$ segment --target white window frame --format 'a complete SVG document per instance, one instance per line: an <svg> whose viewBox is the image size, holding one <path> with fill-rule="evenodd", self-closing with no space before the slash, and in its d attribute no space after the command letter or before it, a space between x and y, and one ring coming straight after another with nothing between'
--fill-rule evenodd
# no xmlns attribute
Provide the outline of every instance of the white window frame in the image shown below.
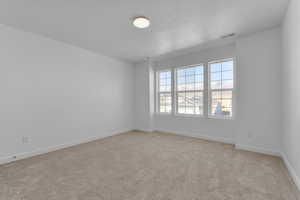
<svg viewBox="0 0 300 200"><path fill-rule="evenodd" d="M171 68L167 68L169 69L165 69L156 71L155 76L155 91L156 97L155 101L156 113L160 115L170 115L172 114L174 110L173 105L174 105L173 90L174 87L173 82L174 77L173 74L173 69ZM171 73L171 91L169 92L160 92L159 88L160 84L160 80L159 75L161 72L168 72L170 71ZM171 112L160 112L160 94L163 93L171 93Z"/></svg>
<svg viewBox="0 0 300 200"><path fill-rule="evenodd" d="M205 103L205 92L206 88L205 83L206 70L205 69L206 67L204 63L199 63L201 64L185 65L187 66L176 67L173 69L174 77L174 83L173 81L174 88L174 92L173 90L174 97L173 99L174 103L173 103L175 108L174 111L175 116L193 117L205 117L205 112L206 108ZM203 90L192 90L188 91L186 90L181 92L202 92L203 94L203 113L201 114L192 114L178 113L178 109L177 94L178 93L177 88L177 71L181 69L196 67L198 66L202 66L203 68Z"/></svg>
<svg viewBox="0 0 300 200"><path fill-rule="evenodd" d="M206 62L200 62L199 64L195 64L182 66L171 67L164 69L155 71L155 113L159 115L171 115L181 117L193 117L200 118L215 119L230 120L234 120L236 116L236 92L237 88L236 85L237 81L236 76L236 60L233 56L229 58L219 59L213 60ZM203 90L199 90L203 92L203 114L182 114L177 112L178 105L177 98L177 70L185 68L193 67L196 66L203 66L204 80L204 86ZM226 91L224 90L232 91L232 116L215 116L210 114L211 105L211 101L210 76L210 64L221 62L225 62L227 61L233 61L233 89L218 89L218 91ZM159 72L171 71L171 112L160 112L160 107L159 94L165 92L159 92ZM168 91L164 93L169 93Z"/></svg>
<svg viewBox="0 0 300 200"><path fill-rule="evenodd" d="M235 70L236 64L235 58L227 58L225 59L214 60L209 62L208 61L207 70L207 85L207 99L208 97L207 106L207 112L208 110L207 116L208 118L217 119L228 119L230 120L235 118L235 107L236 109L235 103L236 85L235 87L236 81L236 74ZM228 61L233 61L233 88L231 89L211 89L210 86L210 65L216 63L225 62ZM219 116L211 115L211 95L212 91L221 91L219 92L226 91L232 91L232 111L231 116Z"/></svg>

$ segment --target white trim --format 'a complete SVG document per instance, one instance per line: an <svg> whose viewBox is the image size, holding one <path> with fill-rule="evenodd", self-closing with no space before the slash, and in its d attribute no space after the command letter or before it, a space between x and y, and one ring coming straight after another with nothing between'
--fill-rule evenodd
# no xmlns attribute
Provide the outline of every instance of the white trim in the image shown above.
<svg viewBox="0 0 300 200"><path fill-rule="evenodd" d="M210 61L208 62L207 71L207 80L208 84L207 88L208 92L207 95L208 103L207 101L208 108L207 112L208 112L207 116L208 118L219 119L226 119L224 120L233 119L233 121L236 117L236 99L237 83L236 78L237 80L236 67L237 63L236 61L236 57L232 57L230 58L221 59ZM211 89L210 86L210 81L211 83L210 76L211 72L210 71L210 65L213 64L218 63L225 62L228 61L233 61L233 88L231 89ZM226 116L215 116L211 114L211 92L214 91L231 91L232 93L232 115L228 117Z"/></svg>
<svg viewBox="0 0 300 200"><path fill-rule="evenodd" d="M174 66L163 69L159 69L155 70L155 85L156 83L155 90L155 113L160 114L159 109L158 88L159 82L157 77L158 77L159 72L171 71L172 76L171 77L171 82L172 82L171 86L172 108L171 112L165 114L180 117L186 117L185 114L181 114L177 113L178 108L177 101L177 93L180 91L177 91L177 85L176 81L178 69L182 69L189 68L197 66L203 66L204 86L203 90L197 90L203 92L203 113L200 115L196 115L197 117L202 118L212 119L227 120L233 120L236 118L237 108L237 69L237 64L236 57L234 56L229 58L223 58L214 60L210 60L196 64L185 65L181 66ZM233 89L222 89L219 91L229 90L227 91L232 91L232 116L218 116L210 115L211 102L210 98L210 91L213 91L209 88L210 76L210 65L214 63L225 62L228 61L233 61ZM180 92L186 92L185 90Z"/></svg>
<svg viewBox="0 0 300 200"><path fill-rule="evenodd" d="M203 116L207 118L208 118L209 112L208 110L209 106L209 93L208 95L209 89L209 78L208 67L209 67L208 63L205 63L204 66L204 86L203 90L204 88L203 95L203 105L204 103L203 107L204 111L203 109Z"/></svg>
<svg viewBox="0 0 300 200"><path fill-rule="evenodd" d="M272 150L269 150L261 148L250 146L249 145L235 144L235 148L241 150L249 151L268 155L277 156L281 158L289 173L299 192L300 192L300 179L297 174L296 171L288 159L288 158L285 153Z"/></svg>
<svg viewBox="0 0 300 200"><path fill-rule="evenodd" d="M170 130L166 129L156 129L155 131L161 132L164 133L171 133L176 135L185 136L201 139L212 141L224 143L229 144L234 144L233 140L229 138L220 137L210 136L205 134L199 133L186 132Z"/></svg>
<svg viewBox="0 0 300 200"><path fill-rule="evenodd" d="M296 171L290 162L289 162L288 158L285 153L281 153L281 158L282 158L285 165L288 170L288 171L294 182L299 192L300 192L300 179L297 174Z"/></svg>
<svg viewBox="0 0 300 200"><path fill-rule="evenodd" d="M281 156L280 152L274 150L266 149L258 147L248 145L240 144L235 144L235 149L248 151L252 152L256 152L257 153L269 155L276 156L280 157Z"/></svg>
<svg viewBox="0 0 300 200"><path fill-rule="evenodd" d="M232 117L221 116L215 115L216 116L212 115L208 115L207 119L212 119L227 120L236 120Z"/></svg>
<svg viewBox="0 0 300 200"><path fill-rule="evenodd" d="M173 93L174 111L173 114L178 116L183 115L181 116L190 115L194 115L202 117L204 117L205 109L205 89L205 81L206 73L205 75L206 70L205 69L206 67L204 63L201 63L197 64L189 65L173 68L173 72L174 76L173 81L174 88ZM203 69L203 89L201 90L189 90L179 91L177 90L178 86L177 81L177 76L178 70L190 68L194 68L195 67L202 67ZM202 114L190 114L178 113L178 100L177 102L178 93L186 93L188 92L202 92L203 111Z"/></svg>
<svg viewBox="0 0 300 200"><path fill-rule="evenodd" d="M151 133L155 130L149 129L137 128L139 129L135 129L131 131L137 131L142 132Z"/></svg>
<svg viewBox="0 0 300 200"><path fill-rule="evenodd" d="M171 116L172 114L172 112L156 112L155 115L160 116Z"/></svg>
<svg viewBox="0 0 300 200"><path fill-rule="evenodd" d="M19 160L25 159L28 158L35 156L44 154L62 149L85 143L86 143L97 140L112 136L131 131L133 129L125 129L127 130L115 131L110 133L106 133L100 136L97 136L85 139L78 140L66 143L53 146L45 148L39 149L29 152L24 152L13 155L12 155L5 157L0 157L0 165L5 164Z"/></svg>
<svg viewBox="0 0 300 200"><path fill-rule="evenodd" d="M283 161L288 170L288 171L294 182L296 186L300 193L300 178L297 176L296 171L291 164L288 159L286 155L277 151L271 150L266 149L252 146L240 144L235 144L235 149L248 151L262 154L276 156L282 158ZM209 136L207 135L192 133L175 131L164 129L156 129L155 131L175 134L178 135L192 137L202 139L230 144L234 144L233 140L226 138Z"/></svg>
<svg viewBox="0 0 300 200"><path fill-rule="evenodd" d="M172 114L173 112L173 70L172 68L168 68L168 69L159 70L155 71L155 83L154 90L155 100L154 104L155 108L155 113L160 114ZM161 72L171 72L171 91L169 92L160 92L159 89L160 83L160 79L159 77ZM163 93L167 94L170 93L171 95L171 112L160 112L160 94L164 94Z"/></svg>
<svg viewBox="0 0 300 200"><path fill-rule="evenodd" d="M174 115L176 112L176 104L177 104L175 91L177 86L175 85L176 79L176 74L174 70L174 68L172 68L171 71L172 71L171 74L172 74L171 81L172 86L171 87L171 92L172 90L171 96L172 100L171 104L172 110L171 114Z"/></svg>
<svg viewBox="0 0 300 200"><path fill-rule="evenodd" d="M174 116L177 117L192 118L207 118L203 115L205 114L187 114L175 113Z"/></svg>

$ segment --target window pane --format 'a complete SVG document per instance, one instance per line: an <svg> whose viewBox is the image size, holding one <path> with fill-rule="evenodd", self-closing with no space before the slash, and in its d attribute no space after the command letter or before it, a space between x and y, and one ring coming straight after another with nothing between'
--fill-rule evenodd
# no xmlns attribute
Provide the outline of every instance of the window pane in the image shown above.
<svg viewBox="0 0 300 200"><path fill-rule="evenodd" d="M222 71L233 71L233 66L234 64L232 60L231 61L227 61L222 63Z"/></svg>
<svg viewBox="0 0 300 200"><path fill-rule="evenodd" d="M158 87L159 92L170 92L171 90L171 71L162 71L164 72L159 72L159 89Z"/></svg>
<svg viewBox="0 0 300 200"><path fill-rule="evenodd" d="M231 117L232 115L232 96L233 98L232 92L234 85L234 78L233 73L234 64L233 60L229 60L229 61L220 62L218 63L214 63L209 65L209 73L210 81L209 85L210 85L209 89L215 91L209 91L210 99L209 97L210 103L210 115L216 116L220 116Z"/></svg>
<svg viewBox="0 0 300 200"><path fill-rule="evenodd" d="M179 84L181 85L177 85L177 90L179 91L183 91L187 88L185 88L185 84Z"/></svg>
<svg viewBox="0 0 300 200"><path fill-rule="evenodd" d="M197 115L203 114L203 94L202 90L204 89L204 69L203 65L198 65L200 66L197 66L182 68L176 70L176 80L177 88L176 86L177 95L177 99L176 97L177 103L177 113L182 114L199 114Z"/></svg>
<svg viewBox="0 0 300 200"><path fill-rule="evenodd" d="M178 92L177 95L177 107L178 105L177 112L180 114L203 114L203 92Z"/></svg>
<svg viewBox="0 0 300 200"><path fill-rule="evenodd" d="M204 86L204 81L203 66L201 65L202 66L188 67L190 68L177 69L177 91L183 91L187 90L191 91L196 90L203 90Z"/></svg>
<svg viewBox="0 0 300 200"><path fill-rule="evenodd" d="M233 71L223 71L222 74L222 79L225 80L233 80Z"/></svg>
<svg viewBox="0 0 300 200"><path fill-rule="evenodd" d="M214 63L210 65L210 72L220 72L221 70L221 65L222 67L221 63Z"/></svg>
<svg viewBox="0 0 300 200"><path fill-rule="evenodd" d="M170 92L171 90L171 85L161 85L160 88L160 92Z"/></svg>
<svg viewBox="0 0 300 200"><path fill-rule="evenodd" d="M186 76L190 76L195 74L195 70L192 68L186 68L185 73Z"/></svg>
<svg viewBox="0 0 300 200"><path fill-rule="evenodd" d="M171 78L171 71L163 71L158 73L160 73L160 78L164 79L165 78Z"/></svg>
<svg viewBox="0 0 300 200"><path fill-rule="evenodd" d="M158 72L158 77L157 75L158 81L158 92L158 101L157 105L160 107L158 107L158 111L162 113L170 113L172 109L172 97L171 93L172 87L172 75L171 70L166 71Z"/></svg>
<svg viewBox="0 0 300 200"><path fill-rule="evenodd" d="M213 72L212 74L211 72L210 80L213 81L221 81L221 77L222 73L220 72Z"/></svg>
<svg viewBox="0 0 300 200"><path fill-rule="evenodd" d="M222 107L232 107L232 100L230 99L222 99Z"/></svg>
<svg viewBox="0 0 300 200"><path fill-rule="evenodd" d="M222 87L221 82L222 81L211 81L211 87L210 85L211 89L221 89L221 85Z"/></svg>
<svg viewBox="0 0 300 200"><path fill-rule="evenodd" d="M210 114L212 115L225 116L231 116L232 114L232 91L212 91L211 94L211 110Z"/></svg>
<svg viewBox="0 0 300 200"><path fill-rule="evenodd" d="M185 114L194 114L194 107L190 106L187 106L185 112Z"/></svg>
<svg viewBox="0 0 300 200"><path fill-rule="evenodd" d="M222 92L220 91L216 91L211 93L211 98L214 99L221 99L222 97Z"/></svg>
<svg viewBox="0 0 300 200"><path fill-rule="evenodd" d="M211 104L213 107L217 107L218 104L222 104L222 100L220 99L213 99L211 100Z"/></svg>
<svg viewBox="0 0 300 200"><path fill-rule="evenodd" d="M222 89L232 89L233 87L233 80L226 80L222 81Z"/></svg>
<svg viewBox="0 0 300 200"><path fill-rule="evenodd" d="M227 99L217 98L218 99L212 98L211 101L211 108L210 113L211 115L222 116L232 116L232 98ZM214 96L214 94L211 95Z"/></svg>
<svg viewBox="0 0 300 200"><path fill-rule="evenodd" d="M226 107L228 108L224 107L223 106L222 111L223 116L226 116L231 117L232 115L232 107Z"/></svg>
<svg viewBox="0 0 300 200"><path fill-rule="evenodd" d="M202 83L204 81L204 77L203 74L196 74L195 78L195 82L200 83Z"/></svg>
<svg viewBox="0 0 300 200"><path fill-rule="evenodd" d="M185 113L185 107L181 106L178 106L178 108L177 112L180 113Z"/></svg>
<svg viewBox="0 0 300 200"><path fill-rule="evenodd" d="M211 113L209 114L216 116L232 116L232 106L230 106L228 105L232 105L231 100L222 100L218 99L220 100L213 100L211 106Z"/></svg>
<svg viewBox="0 0 300 200"><path fill-rule="evenodd" d="M223 99L231 99L232 97L232 91L222 91L222 93L221 94Z"/></svg>
<svg viewBox="0 0 300 200"><path fill-rule="evenodd" d="M172 106L172 102L171 93L160 93L159 96L159 104L160 106L159 111L163 113L167 113L171 112Z"/></svg>
<svg viewBox="0 0 300 200"><path fill-rule="evenodd" d="M198 75L203 74L203 66L199 66L195 68L195 74Z"/></svg>
<svg viewBox="0 0 300 200"><path fill-rule="evenodd" d="M202 81L201 83L198 82L195 83L195 88L193 89L198 90L204 90L204 86Z"/></svg>

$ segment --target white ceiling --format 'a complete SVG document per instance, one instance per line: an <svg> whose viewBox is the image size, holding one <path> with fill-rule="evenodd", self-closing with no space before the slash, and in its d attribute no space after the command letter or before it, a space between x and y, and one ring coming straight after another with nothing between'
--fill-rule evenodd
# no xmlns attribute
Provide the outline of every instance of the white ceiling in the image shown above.
<svg viewBox="0 0 300 200"><path fill-rule="evenodd" d="M7 24L28 31L37 33L65 42L103 54L132 62L136 62L148 57L154 57L205 43L220 38L220 36L234 32L238 34L246 34L273 27L279 25L287 7L288 0L0 0L0 23ZM151 19L151 26L147 29L136 29L131 24L131 18L140 15L144 15Z"/></svg>

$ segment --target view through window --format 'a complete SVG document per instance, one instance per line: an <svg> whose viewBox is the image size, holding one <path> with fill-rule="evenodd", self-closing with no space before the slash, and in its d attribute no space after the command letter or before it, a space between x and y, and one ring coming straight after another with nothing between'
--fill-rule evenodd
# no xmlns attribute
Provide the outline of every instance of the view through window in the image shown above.
<svg viewBox="0 0 300 200"><path fill-rule="evenodd" d="M172 74L171 70L166 70L168 71L162 71L158 73L158 96L159 102L158 100L159 108L159 112L162 113L171 113L172 109Z"/></svg>
<svg viewBox="0 0 300 200"><path fill-rule="evenodd" d="M203 99L204 81L204 77L203 64L198 66L186 67L182 68L178 68L176 71L176 103L177 113L180 114L189 114L202 115L203 113Z"/></svg>
<svg viewBox="0 0 300 200"><path fill-rule="evenodd" d="M222 118L233 118L234 74L234 59L225 59L223 60L215 61L205 64L201 64L190 66L180 67L157 72L157 112L162 113L170 114L204 116ZM172 76L174 73L174 79Z"/></svg>
<svg viewBox="0 0 300 200"><path fill-rule="evenodd" d="M226 60L217 62L213 62L209 64L209 96L210 102L209 100L210 105L209 110L210 110L209 114L212 116L220 117L231 117L232 115L233 85L233 69L234 63L232 59L228 60Z"/></svg>

